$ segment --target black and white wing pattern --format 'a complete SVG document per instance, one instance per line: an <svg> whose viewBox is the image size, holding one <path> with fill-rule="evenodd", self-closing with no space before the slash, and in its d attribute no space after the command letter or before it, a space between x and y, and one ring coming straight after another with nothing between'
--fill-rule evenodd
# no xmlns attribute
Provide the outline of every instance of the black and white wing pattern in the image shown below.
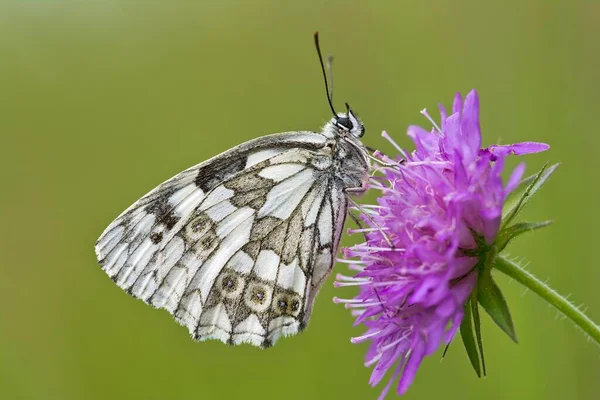
<svg viewBox="0 0 600 400"><path fill-rule="evenodd" d="M332 269L347 210L347 201L343 185L332 173L332 148L326 136L310 132L294 132L267 136L245 143L179 174L159 186L135 203L110 224L96 244L96 253L103 270L125 291L155 307L167 309L198 340L217 339L230 344L248 343L262 347L271 346L279 337L296 334L306 326L318 291Z"/></svg>

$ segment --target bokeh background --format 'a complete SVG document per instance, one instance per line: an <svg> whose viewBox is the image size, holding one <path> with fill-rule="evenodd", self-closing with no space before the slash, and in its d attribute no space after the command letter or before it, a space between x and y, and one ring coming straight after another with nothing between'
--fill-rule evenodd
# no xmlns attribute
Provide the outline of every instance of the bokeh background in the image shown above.
<svg viewBox="0 0 600 400"><path fill-rule="evenodd" d="M484 144L533 140L551 143L550 152L526 158L532 173L548 159L563 166L523 215L530 220L555 219L553 227L519 239L509 250L529 262L529 269L586 309L597 322L600 318L598 245L600 141L598 110L600 103L600 1L440 1L285 1L276 0L164 1L99 0L95 1L1 1L0 13L0 398L7 399L376 399L381 389L367 386L370 370L362 366L366 345L350 345L349 337L361 334L346 309L331 302L333 295L353 295L325 284L308 329L302 335L281 341L266 352L247 346L232 348L216 342L195 343L165 311L157 311L123 293L97 266L93 250L95 240L109 222L144 193L181 170L242 142L270 132L318 128L330 117L311 34L319 29L325 54L335 54L335 100L339 109L348 100L367 123L366 144L391 152L379 133L385 128L404 146L410 145L404 133L409 123L431 127L418 111L427 106L434 114L438 100L449 106L454 92L477 88L481 97ZM458 340L442 362L440 352L425 361L406 399L591 399L600 397L600 349L533 294L501 275L497 276L511 307L520 341L516 346L484 316L483 331L489 377L477 379Z"/></svg>

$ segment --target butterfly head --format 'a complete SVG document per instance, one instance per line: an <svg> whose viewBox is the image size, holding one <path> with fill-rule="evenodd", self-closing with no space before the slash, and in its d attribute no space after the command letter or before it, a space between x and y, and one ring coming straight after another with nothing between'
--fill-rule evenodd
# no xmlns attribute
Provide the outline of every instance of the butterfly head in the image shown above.
<svg viewBox="0 0 600 400"><path fill-rule="evenodd" d="M365 132L365 128L360 118L359 118L347 104L347 113L336 113L336 116L330 119L323 129L323 134L332 139L341 137L351 137L355 139L361 138Z"/></svg>
<svg viewBox="0 0 600 400"><path fill-rule="evenodd" d="M360 119L353 111L346 102L347 113L337 113L336 117L332 118L331 124L337 128L340 133L349 134L357 138L359 138L363 136L365 132L365 128L364 125Z"/></svg>

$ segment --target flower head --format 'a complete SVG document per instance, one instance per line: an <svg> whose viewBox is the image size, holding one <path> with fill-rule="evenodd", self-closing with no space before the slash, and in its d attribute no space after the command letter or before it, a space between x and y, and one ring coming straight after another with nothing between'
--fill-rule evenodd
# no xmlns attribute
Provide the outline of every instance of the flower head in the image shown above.
<svg viewBox="0 0 600 400"><path fill-rule="evenodd" d="M433 353L442 343L450 343L462 322L464 306L475 286L486 249L493 245L499 230L504 202L507 196L519 183L524 171L524 164L519 165L504 185L501 178L506 156L538 152L548 149L547 144L528 142L505 146L493 145L482 149L479 119L479 102L477 93L472 90L463 101L459 93L455 97L451 115L440 105L441 126L437 126L424 110L435 127L431 132L417 126L410 126L407 133L417 148L408 155L384 132L384 136L402 153L394 159L375 153L383 165L383 176L374 176L369 187L382 190L376 206L364 206L363 221L370 227L353 230L365 234L366 242L344 250L344 258L358 273L353 277L338 276L337 286L359 285L361 291L353 300L336 299L355 311L357 324L363 324L368 329L364 335L353 338L353 342L370 341L370 346L366 356L366 366L374 366L370 381L373 386L379 383L389 369L393 368L393 376L382 394L382 398L399 375L398 394L402 394L408 389L423 358Z"/></svg>

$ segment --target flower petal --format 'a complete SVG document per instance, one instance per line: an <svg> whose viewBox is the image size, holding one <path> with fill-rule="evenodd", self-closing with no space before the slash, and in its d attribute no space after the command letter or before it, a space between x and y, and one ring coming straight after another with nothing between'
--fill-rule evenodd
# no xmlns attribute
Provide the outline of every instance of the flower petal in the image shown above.
<svg viewBox="0 0 600 400"><path fill-rule="evenodd" d="M479 99L476 91L472 90L466 97L463 110L461 117L461 127L462 139L464 143L465 153L468 151L467 155L469 161L473 160L477 154L481 146L481 137L479 117Z"/></svg>
<svg viewBox="0 0 600 400"><path fill-rule="evenodd" d="M445 121L447 117L447 112L445 108L442 103L438 103L438 107L440 112L441 118L441 128L443 132L445 128Z"/></svg>
<svg viewBox="0 0 600 400"><path fill-rule="evenodd" d="M444 338L445 343L448 344L453 340L462 322L464 315L464 313L461 307L461 309L457 311L452 320L452 324L450 328L446 333L445 337Z"/></svg>
<svg viewBox="0 0 600 400"><path fill-rule="evenodd" d="M519 184L524 173L525 169L525 163L520 163L513 171L505 187L504 194L505 200L507 195L511 193Z"/></svg>
<svg viewBox="0 0 600 400"><path fill-rule="evenodd" d="M424 345L422 341L417 341L407 362L402 373L398 386L397 391L397 395L403 395L407 391L415 376L416 372L422 361L424 356Z"/></svg>
<svg viewBox="0 0 600 400"><path fill-rule="evenodd" d="M431 154L432 156L439 148L438 143L438 139L436 135L420 127L415 125L409 126L407 134L413 141L417 149L417 153L422 157L425 157Z"/></svg>
<svg viewBox="0 0 600 400"><path fill-rule="evenodd" d="M452 112L453 114L458 113L460 114L462 110L463 106L462 99L460 92L456 92L455 97L453 103Z"/></svg>
<svg viewBox="0 0 600 400"><path fill-rule="evenodd" d="M455 150L460 150L461 144L460 119L460 113L454 113L446 119L444 133L444 137L442 141L444 145L444 149L447 154L453 154Z"/></svg>
<svg viewBox="0 0 600 400"><path fill-rule="evenodd" d="M522 142L509 145L492 145L487 148L489 152L497 156L508 155L508 154L521 155L527 154L536 153L548 150L550 146L548 144L537 142Z"/></svg>
<svg viewBox="0 0 600 400"><path fill-rule="evenodd" d="M400 372L402 367L403 362L403 358L398 364L392 376L389 380L384 389L378 398L378 400L383 400L386 396L393 383L394 383Z"/></svg>

